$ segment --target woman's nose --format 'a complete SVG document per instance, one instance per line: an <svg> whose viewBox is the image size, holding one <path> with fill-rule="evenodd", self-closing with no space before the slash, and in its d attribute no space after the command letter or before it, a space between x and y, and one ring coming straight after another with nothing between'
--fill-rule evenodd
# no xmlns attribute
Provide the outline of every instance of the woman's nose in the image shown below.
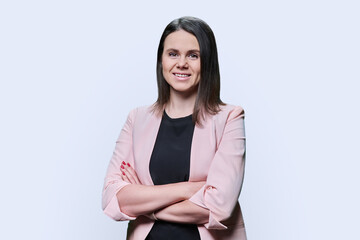
<svg viewBox="0 0 360 240"><path fill-rule="evenodd" d="M178 61L177 66L179 68L187 68L188 66L186 57L180 57Z"/></svg>

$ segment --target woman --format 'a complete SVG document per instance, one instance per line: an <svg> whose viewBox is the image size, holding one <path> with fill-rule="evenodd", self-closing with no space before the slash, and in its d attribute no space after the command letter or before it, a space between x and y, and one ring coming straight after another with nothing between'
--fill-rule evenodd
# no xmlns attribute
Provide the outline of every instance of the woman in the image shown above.
<svg viewBox="0 0 360 240"><path fill-rule="evenodd" d="M204 21L191 17L183 17L173 21L165 28L158 47L157 66L158 100L151 106L137 108L131 111L117 141L114 153L108 168L103 191L103 211L114 220L130 220L128 228L127 239L143 240L160 239L233 239L242 240L246 238L243 220L238 200L243 180L245 156L244 111L241 107L224 104L220 99L220 79L216 43L212 30Z"/></svg>

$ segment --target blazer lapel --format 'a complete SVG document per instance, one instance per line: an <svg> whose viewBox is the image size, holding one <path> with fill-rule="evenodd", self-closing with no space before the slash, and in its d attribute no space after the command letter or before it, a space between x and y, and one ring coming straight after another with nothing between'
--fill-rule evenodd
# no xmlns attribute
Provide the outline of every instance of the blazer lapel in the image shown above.
<svg viewBox="0 0 360 240"><path fill-rule="evenodd" d="M207 176L208 170L215 153L216 144L214 132L214 125L211 117L208 117L203 121L202 126L195 126L193 136L192 144L191 148L190 165L190 170L189 181L205 181Z"/></svg>
<svg viewBox="0 0 360 240"><path fill-rule="evenodd" d="M146 117L140 119L137 123L139 129L140 129L134 137L134 153L136 154L135 158L135 162L137 162L136 171L142 183L148 185L154 185L149 171L149 165L152 152L154 147L161 121L161 116L157 116L157 115L147 110Z"/></svg>

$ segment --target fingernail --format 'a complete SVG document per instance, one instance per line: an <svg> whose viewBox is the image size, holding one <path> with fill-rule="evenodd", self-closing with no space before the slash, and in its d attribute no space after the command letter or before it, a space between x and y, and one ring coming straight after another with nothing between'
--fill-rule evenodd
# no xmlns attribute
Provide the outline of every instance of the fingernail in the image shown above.
<svg viewBox="0 0 360 240"><path fill-rule="evenodd" d="M122 172L123 175L125 175L125 172Z"/></svg>
<svg viewBox="0 0 360 240"><path fill-rule="evenodd" d="M130 168L130 164L128 163L127 164Z"/></svg>
<svg viewBox="0 0 360 240"><path fill-rule="evenodd" d="M123 160L122 164L125 165L125 162Z"/></svg>
<svg viewBox="0 0 360 240"><path fill-rule="evenodd" d="M125 166L121 165L121 168L124 169L124 167Z"/></svg>

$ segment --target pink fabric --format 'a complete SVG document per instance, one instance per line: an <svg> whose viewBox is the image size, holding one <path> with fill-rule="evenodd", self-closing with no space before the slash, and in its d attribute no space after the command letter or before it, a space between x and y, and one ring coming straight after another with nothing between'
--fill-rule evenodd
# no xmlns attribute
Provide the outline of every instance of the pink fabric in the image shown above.
<svg viewBox="0 0 360 240"><path fill-rule="evenodd" d="M222 107L218 114L206 117L201 126L195 126L191 151L190 170L189 181L206 181L205 186L196 193L190 200L194 203L210 211L208 223L198 226L201 239L209 240L218 239L233 239L242 240L246 239L244 224L238 200L244 176L245 152L244 110L237 106L227 105ZM149 170L149 163L162 117L160 117L151 112L150 107L140 107L131 111L117 141L113 155L109 165L104 185L102 206L105 213L112 218L119 221L132 220L129 226L128 239L141 240L145 239L154 222L146 217L140 216L136 218L128 216L120 210L116 195L119 190L128 184L121 180L120 166L122 161L129 162L134 168L141 182L146 185L153 185Z"/></svg>

